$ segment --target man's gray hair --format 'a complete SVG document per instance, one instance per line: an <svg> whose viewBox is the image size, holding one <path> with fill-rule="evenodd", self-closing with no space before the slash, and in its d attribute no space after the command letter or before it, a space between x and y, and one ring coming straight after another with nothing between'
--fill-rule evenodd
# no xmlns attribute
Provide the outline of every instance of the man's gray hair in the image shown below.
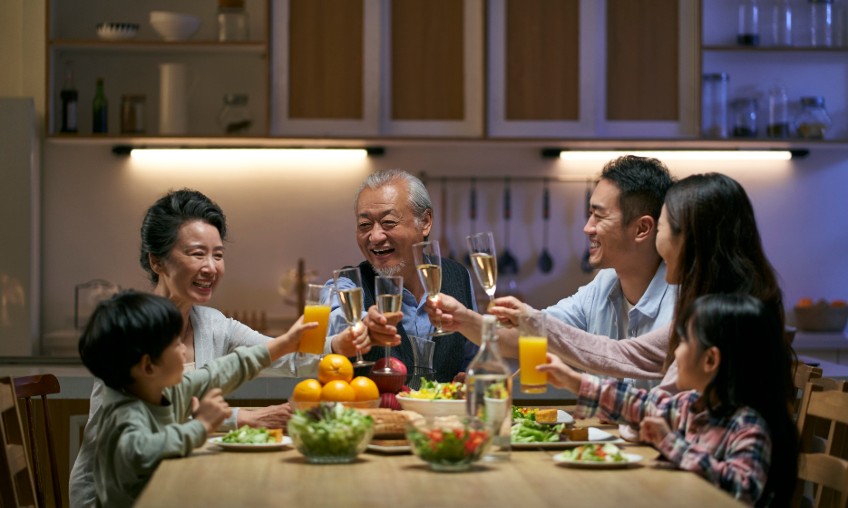
<svg viewBox="0 0 848 508"><path fill-rule="evenodd" d="M357 202L360 194L366 188L374 190L396 181L402 181L407 183L409 198L409 205L417 221L421 221L428 212L432 214L433 205L427 189L421 180L405 171L400 169L383 169L370 174L360 186L356 193L354 205L355 211Z"/></svg>

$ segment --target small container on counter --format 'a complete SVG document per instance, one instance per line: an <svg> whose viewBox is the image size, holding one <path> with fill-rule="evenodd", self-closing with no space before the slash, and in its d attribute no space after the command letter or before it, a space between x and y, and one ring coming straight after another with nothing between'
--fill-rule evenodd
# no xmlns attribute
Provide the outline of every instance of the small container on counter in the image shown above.
<svg viewBox="0 0 848 508"><path fill-rule="evenodd" d="M703 75L702 80L702 136L709 138L728 138L727 108L727 93L729 78L728 73L708 73Z"/></svg>
<svg viewBox="0 0 848 508"><path fill-rule="evenodd" d="M788 96L785 87L779 83L775 83L768 89L768 121L766 129L767 136L771 138L786 138L791 136L791 126L789 118L789 111Z"/></svg>
<svg viewBox="0 0 848 508"><path fill-rule="evenodd" d="M218 24L218 40L222 42L245 41L249 39L249 20L247 12L245 11L244 0L218 0L217 18Z"/></svg>
<svg viewBox="0 0 848 508"><path fill-rule="evenodd" d="M230 93L223 96L223 106L218 117L219 123L227 135L240 135L248 133L252 125L252 117L247 106L248 102L248 95L244 94Z"/></svg>
<svg viewBox="0 0 848 508"><path fill-rule="evenodd" d="M737 44L745 46L759 46L760 42L759 27L759 8L757 0L740 0L738 7L738 19Z"/></svg>
<svg viewBox="0 0 848 508"><path fill-rule="evenodd" d="M825 108L825 99L821 96L808 96L800 98L801 110L795 121L798 134L801 138L808 139L824 139L827 132L832 124L831 119Z"/></svg>
<svg viewBox="0 0 848 508"><path fill-rule="evenodd" d="M830 47L834 45L834 11L833 0L807 0L809 4L809 31L810 37L809 44L815 47Z"/></svg>
<svg viewBox="0 0 848 508"><path fill-rule="evenodd" d="M741 137L750 138L757 137L758 115L758 108L756 98L750 97L740 97L733 100L732 104L733 116L733 128L732 133L733 137Z"/></svg>
<svg viewBox="0 0 848 508"><path fill-rule="evenodd" d="M128 94L122 96L121 109L121 133L134 134L145 133L145 109L146 97L142 94Z"/></svg>

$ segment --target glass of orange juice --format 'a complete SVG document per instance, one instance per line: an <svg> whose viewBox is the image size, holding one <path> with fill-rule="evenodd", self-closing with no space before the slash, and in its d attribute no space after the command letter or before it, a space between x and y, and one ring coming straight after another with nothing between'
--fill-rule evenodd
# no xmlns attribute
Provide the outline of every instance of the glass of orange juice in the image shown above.
<svg viewBox="0 0 848 508"><path fill-rule="evenodd" d="M523 393L545 393L547 388L547 373L536 371L536 366L546 363L547 344L546 315L542 313L538 313L531 318L525 315L519 316L519 355L520 377L520 388Z"/></svg>
<svg viewBox="0 0 848 508"><path fill-rule="evenodd" d="M323 354L325 340L327 332L330 313L330 287L316 284L308 284L306 288L304 314L304 323L311 322L318 322L318 327L307 330L303 333L297 352L318 355Z"/></svg>

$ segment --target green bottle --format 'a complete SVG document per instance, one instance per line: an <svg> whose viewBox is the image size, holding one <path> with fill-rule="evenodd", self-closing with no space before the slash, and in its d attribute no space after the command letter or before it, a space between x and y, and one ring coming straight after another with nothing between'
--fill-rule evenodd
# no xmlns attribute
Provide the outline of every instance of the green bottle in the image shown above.
<svg viewBox="0 0 848 508"><path fill-rule="evenodd" d="M97 78L96 91L93 101L93 124L92 133L102 133L104 134L108 132L108 103L104 91L104 83L103 78Z"/></svg>

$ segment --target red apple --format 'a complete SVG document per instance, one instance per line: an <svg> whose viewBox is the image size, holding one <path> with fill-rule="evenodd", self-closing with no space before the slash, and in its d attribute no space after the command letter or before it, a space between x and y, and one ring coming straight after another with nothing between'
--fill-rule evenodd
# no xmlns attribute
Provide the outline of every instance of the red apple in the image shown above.
<svg viewBox="0 0 848 508"><path fill-rule="evenodd" d="M382 393L381 396L380 408L388 408L394 410L400 410L401 407L394 393Z"/></svg>
<svg viewBox="0 0 848 508"><path fill-rule="evenodd" d="M406 380L407 374L407 368L399 359L391 358L390 363L390 370L386 372L386 359L384 358L376 362L368 376L376 383L381 394L386 393L396 394L400 391Z"/></svg>
<svg viewBox="0 0 848 508"><path fill-rule="evenodd" d="M389 357L389 365L392 370L399 372L406 376L408 372L406 365L399 359L394 357ZM377 361L372 368L372 371L378 371L386 368L387 360L385 357Z"/></svg>

